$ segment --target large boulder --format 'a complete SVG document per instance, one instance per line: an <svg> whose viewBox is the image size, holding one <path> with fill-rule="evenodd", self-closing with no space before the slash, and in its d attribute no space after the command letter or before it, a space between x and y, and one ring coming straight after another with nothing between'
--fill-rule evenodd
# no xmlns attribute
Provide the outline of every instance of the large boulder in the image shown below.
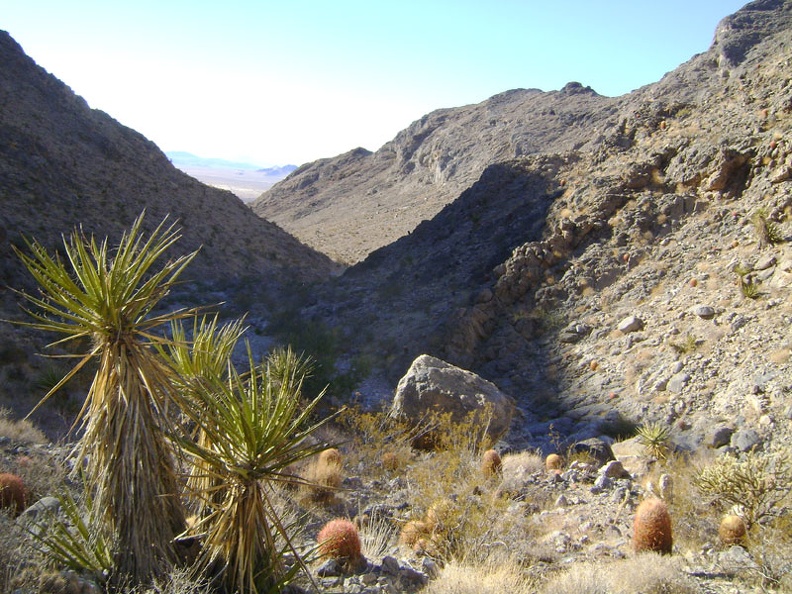
<svg viewBox="0 0 792 594"><path fill-rule="evenodd" d="M424 354L415 359L405 376L401 378L397 386L390 414L404 420L415 427L422 427L433 414L450 414L451 421L461 423L472 417L477 426L481 426L489 440L494 443L509 429L515 407L514 399L499 390L495 385L473 373L450 364L437 358ZM429 447L436 441L430 431L414 444L420 447Z"/></svg>

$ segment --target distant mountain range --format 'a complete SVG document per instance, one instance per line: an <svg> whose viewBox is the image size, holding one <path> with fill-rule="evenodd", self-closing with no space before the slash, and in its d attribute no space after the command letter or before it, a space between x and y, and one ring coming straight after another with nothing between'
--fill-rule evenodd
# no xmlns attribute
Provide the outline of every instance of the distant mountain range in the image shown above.
<svg viewBox="0 0 792 594"><path fill-rule="evenodd" d="M254 200L276 183L282 180L297 169L297 165L289 165L265 167L248 163L232 161L216 158L206 158L182 151L173 151L165 153L175 167L206 184L221 189L229 190L246 203Z"/></svg>

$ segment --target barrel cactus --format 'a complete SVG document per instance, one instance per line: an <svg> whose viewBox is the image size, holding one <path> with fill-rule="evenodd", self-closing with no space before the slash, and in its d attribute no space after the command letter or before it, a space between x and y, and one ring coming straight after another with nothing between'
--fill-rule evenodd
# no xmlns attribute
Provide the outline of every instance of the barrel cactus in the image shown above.
<svg viewBox="0 0 792 594"><path fill-rule="evenodd" d="M339 518L330 521L321 529L317 537L319 556L335 559L350 566L356 566L362 561L361 542L357 526L348 519Z"/></svg>
<svg viewBox="0 0 792 594"><path fill-rule="evenodd" d="M485 452L482 456L481 469L483 474L486 478L490 478L502 475L502 461L500 456L496 450L490 449Z"/></svg>
<svg viewBox="0 0 792 594"><path fill-rule="evenodd" d="M20 514L25 509L29 496L29 492L22 478L14 474L8 473L0 473L0 509L7 509L12 511L16 515Z"/></svg>
<svg viewBox="0 0 792 594"><path fill-rule="evenodd" d="M672 536L671 518L666 503L655 497L643 500L637 509L633 527L633 547L636 552L651 551L666 554L671 554L673 541Z"/></svg>

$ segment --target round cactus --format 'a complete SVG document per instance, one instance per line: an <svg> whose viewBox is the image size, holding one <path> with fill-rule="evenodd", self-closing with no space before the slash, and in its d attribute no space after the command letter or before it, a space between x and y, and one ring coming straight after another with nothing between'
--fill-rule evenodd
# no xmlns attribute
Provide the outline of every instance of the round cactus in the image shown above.
<svg viewBox="0 0 792 594"><path fill-rule="evenodd" d="M650 551L666 554L672 553L672 532L670 515L666 504L658 498L645 499L637 508L633 528L633 547L636 552Z"/></svg>
<svg viewBox="0 0 792 594"><path fill-rule="evenodd" d="M361 543L358 530L354 523L346 519L334 519L324 525L317 537L319 554L323 557L331 558L353 564L362 560Z"/></svg>
<svg viewBox="0 0 792 594"><path fill-rule="evenodd" d="M329 465L342 466L342 458L341 454L338 449L334 448L330 448L322 451L319 455L319 460L320 464Z"/></svg>
<svg viewBox="0 0 792 594"><path fill-rule="evenodd" d="M10 509L16 515L20 514L25 509L29 495L28 490L20 476L9 473L0 473L0 509Z"/></svg>
<svg viewBox="0 0 792 594"><path fill-rule="evenodd" d="M431 533L431 528L426 522L420 521L410 521L405 524L402 529L399 538L399 542L408 546L413 547L422 539Z"/></svg>
<svg viewBox="0 0 792 594"><path fill-rule="evenodd" d="M719 536L722 543L726 545L732 545L741 543L747 534L747 530L745 522L741 517L734 515L726 515L722 520L719 527Z"/></svg>
<svg viewBox="0 0 792 594"><path fill-rule="evenodd" d="M481 470L485 477L489 478L501 475L502 473L502 463L501 458L497 451L493 449L485 451L482 457Z"/></svg>
<svg viewBox="0 0 792 594"><path fill-rule="evenodd" d="M548 455L545 461L545 466L548 471L562 470L564 466L564 461L562 457L558 454L553 453Z"/></svg>
<svg viewBox="0 0 792 594"><path fill-rule="evenodd" d="M385 452L381 458L381 463L383 468L387 470L392 471L396 470L400 467L401 463L399 457L396 453L392 452Z"/></svg>

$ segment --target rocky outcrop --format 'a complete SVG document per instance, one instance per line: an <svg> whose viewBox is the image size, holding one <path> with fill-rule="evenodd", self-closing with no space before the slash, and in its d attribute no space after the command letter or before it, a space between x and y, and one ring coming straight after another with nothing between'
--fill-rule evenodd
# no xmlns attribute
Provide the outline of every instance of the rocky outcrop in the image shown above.
<svg viewBox="0 0 792 594"><path fill-rule="evenodd" d="M514 410L514 401L491 383L468 371L459 368L429 355L420 355L397 385L390 413L393 417L401 419L420 430L417 445L432 445L436 440L433 415L450 415L450 420L457 423L472 422L475 427L481 427L491 443L495 443L510 427Z"/></svg>
<svg viewBox="0 0 792 594"><path fill-rule="evenodd" d="M372 252L412 232L421 222L432 218L478 180L490 165L519 157L545 152L564 152L598 144L591 131L613 127L620 100L604 97L577 83L571 83L561 90L545 93L535 89L521 89L505 92L479 104L435 111L418 120L373 154L360 148L334 158L305 165L261 196L252 207L256 213L275 222L313 247L344 263L353 264L362 260Z"/></svg>

